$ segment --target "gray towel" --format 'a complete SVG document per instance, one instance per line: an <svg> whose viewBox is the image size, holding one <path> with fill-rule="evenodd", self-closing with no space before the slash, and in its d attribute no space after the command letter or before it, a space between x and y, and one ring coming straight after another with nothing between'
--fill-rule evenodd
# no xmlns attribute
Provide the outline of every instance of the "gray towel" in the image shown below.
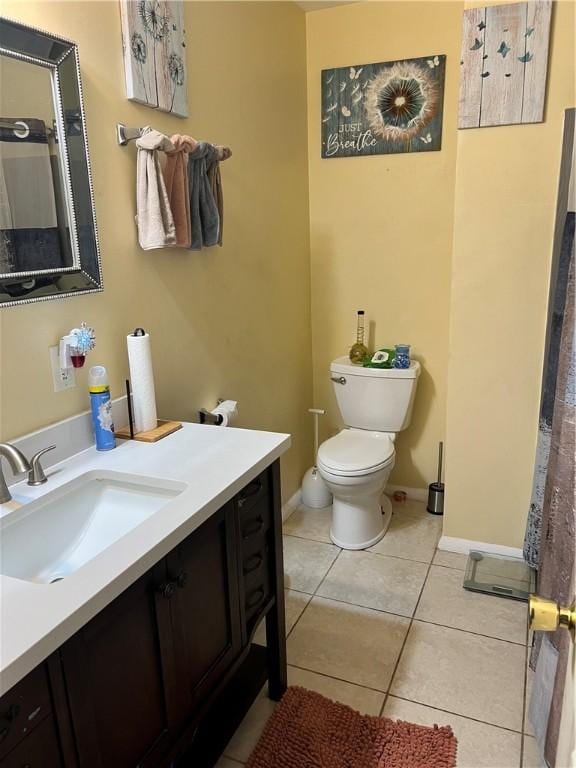
<svg viewBox="0 0 576 768"><path fill-rule="evenodd" d="M137 167L137 222L139 242L142 249L147 250L176 245L175 227L159 158L159 151L174 150L173 146L167 137L157 131L148 129L143 134L136 142L138 148Z"/></svg>
<svg viewBox="0 0 576 768"><path fill-rule="evenodd" d="M191 233L191 250L199 250L204 246L209 247L219 243L220 221L217 203L214 197L207 171L208 166L218 155L218 151L213 145L206 142L200 142L195 150L189 154L188 162L190 199Z"/></svg>

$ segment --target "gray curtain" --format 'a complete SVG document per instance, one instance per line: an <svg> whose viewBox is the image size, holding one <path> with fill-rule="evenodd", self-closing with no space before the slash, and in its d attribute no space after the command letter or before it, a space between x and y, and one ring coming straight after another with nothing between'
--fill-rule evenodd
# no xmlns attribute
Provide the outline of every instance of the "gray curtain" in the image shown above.
<svg viewBox="0 0 576 768"><path fill-rule="evenodd" d="M573 254L575 229L573 161L575 110L566 110L563 151L560 177L559 194L549 297L549 305L539 424L533 486L524 541L524 558L530 567L537 569L539 565L545 489L549 465L552 427L556 395L561 338L564 325L570 263Z"/></svg>

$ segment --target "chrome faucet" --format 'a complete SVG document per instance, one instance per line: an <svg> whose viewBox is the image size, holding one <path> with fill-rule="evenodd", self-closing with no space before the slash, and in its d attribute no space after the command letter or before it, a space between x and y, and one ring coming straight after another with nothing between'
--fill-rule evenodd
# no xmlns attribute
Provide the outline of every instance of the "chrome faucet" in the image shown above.
<svg viewBox="0 0 576 768"><path fill-rule="evenodd" d="M8 461L14 473L19 473L30 472L32 468L28 460L19 449L12 445L7 443L0 443L0 503L5 503L11 500L12 497L7 487L2 468L1 458L5 457Z"/></svg>

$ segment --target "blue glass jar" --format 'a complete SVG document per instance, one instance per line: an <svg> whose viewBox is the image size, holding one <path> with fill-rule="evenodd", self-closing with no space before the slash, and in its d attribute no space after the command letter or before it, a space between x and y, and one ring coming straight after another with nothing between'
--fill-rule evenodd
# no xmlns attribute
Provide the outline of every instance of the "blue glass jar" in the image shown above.
<svg viewBox="0 0 576 768"><path fill-rule="evenodd" d="M398 369L408 369L410 366L410 345L400 344L395 346L395 354L394 367Z"/></svg>

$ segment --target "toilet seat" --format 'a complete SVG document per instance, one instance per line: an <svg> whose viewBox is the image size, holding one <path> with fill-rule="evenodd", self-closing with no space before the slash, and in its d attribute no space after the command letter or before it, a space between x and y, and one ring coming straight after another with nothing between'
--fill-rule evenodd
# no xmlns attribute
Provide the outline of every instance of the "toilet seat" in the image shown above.
<svg viewBox="0 0 576 768"><path fill-rule="evenodd" d="M317 463L319 467L334 475L345 477L356 477L374 473L389 466L394 460L394 442L387 434L344 429L337 435L322 443L318 451Z"/></svg>

